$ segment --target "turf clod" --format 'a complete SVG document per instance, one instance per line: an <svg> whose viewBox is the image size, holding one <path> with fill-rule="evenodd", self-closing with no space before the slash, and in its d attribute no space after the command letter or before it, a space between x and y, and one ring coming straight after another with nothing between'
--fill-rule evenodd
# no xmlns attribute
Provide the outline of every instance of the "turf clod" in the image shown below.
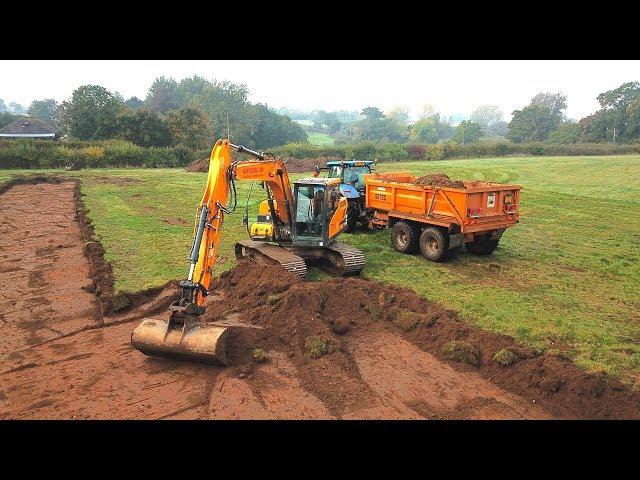
<svg viewBox="0 0 640 480"><path fill-rule="evenodd" d="M444 345L443 350L444 355L450 360L461 363L465 363L477 366L479 365L479 352L477 347L469 342L456 340L448 342Z"/></svg>
<svg viewBox="0 0 640 480"><path fill-rule="evenodd" d="M512 350L507 348L503 348L497 352L493 357L493 360L497 363L503 366L507 366L511 365L521 359L518 354Z"/></svg>

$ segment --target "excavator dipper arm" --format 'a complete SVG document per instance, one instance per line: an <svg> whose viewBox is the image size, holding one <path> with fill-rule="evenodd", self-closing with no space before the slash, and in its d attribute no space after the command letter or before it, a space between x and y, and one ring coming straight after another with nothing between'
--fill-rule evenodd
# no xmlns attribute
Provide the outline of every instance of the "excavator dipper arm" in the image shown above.
<svg viewBox="0 0 640 480"><path fill-rule="evenodd" d="M194 230L194 240L189 258L190 264L187 279L179 283L182 291L180 300L171 305L169 318L162 316L145 319L134 330L131 337L132 345L146 355L155 356L188 358L205 362L226 364L226 340L228 324L213 322L204 322L198 317L204 313L204 302L212 277L212 269L215 264L221 239L224 216L230 209L228 203L230 192L234 190L230 148L241 149L225 140L217 140L211 154L207 184L199 208L198 218Z"/></svg>

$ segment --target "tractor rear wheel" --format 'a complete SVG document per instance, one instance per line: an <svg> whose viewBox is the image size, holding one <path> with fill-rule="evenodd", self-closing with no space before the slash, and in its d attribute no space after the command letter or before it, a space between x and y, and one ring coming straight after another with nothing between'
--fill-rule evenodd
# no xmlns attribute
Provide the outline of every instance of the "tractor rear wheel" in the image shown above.
<svg viewBox="0 0 640 480"><path fill-rule="evenodd" d="M360 213L358 202L357 198L356 200L349 200L347 210L347 221L345 229L345 232L352 232L355 228L357 224Z"/></svg>
<svg viewBox="0 0 640 480"><path fill-rule="evenodd" d="M464 243L468 251L477 255L488 255L494 252L498 245L499 240L491 240L489 235L484 235L480 236L476 236L473 242Z"/></svg>
<svg viewBox="0 0 640 480"><path fill-rule="evenodd" d="M403 253L414 253L418 248L419 237L420 233L418 228L409 222L399 221L394 224L392 229L391 236L393 248L397 251Z"/></svg>
<svg viewBox="0 0 640 480"><path fill-rule="evenodd" d="M433 261L438 261L443 257L448 247L448 236L438 229L437 228L429 227L422 232L419 242L421 252L424 258Z"/></svg>

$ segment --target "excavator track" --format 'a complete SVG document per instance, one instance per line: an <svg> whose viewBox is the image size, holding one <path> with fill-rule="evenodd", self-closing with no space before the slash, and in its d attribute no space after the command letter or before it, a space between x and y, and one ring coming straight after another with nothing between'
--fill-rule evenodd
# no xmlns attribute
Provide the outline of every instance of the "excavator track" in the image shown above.
<svg viewBox="0 0 640 480"><path fill-rule="evenodd" d="M307 269L306 262L314 263L318 262L318 266L337 276L354 275L359 274L365 264L365 258L360 250L349 245L336 242L327 247L308 248L283 246L269 243L248 240L237 242L235 250L237 259L250 258L272 264L280 264L287 270L301 277L306 277Z"/></svg>
<svg viewBox="0 0 640 480"><path fill-rule="evenodd" d="M340 259L339 263L340 275L355 275L360 273L365 264L365 258L362 252L358 249L347 244L336 242L326 248L334 258Z"/></svg>
<svg viewBox="0 0 640 480"><path fill-rule="evenodd" d="M259 261L265 261L270 264L279 264L287 270L301 277L306 277L307 269L304 259L285 248L278 245L250 240L236 242L235 249L236 259L250 258Z"/></svg>

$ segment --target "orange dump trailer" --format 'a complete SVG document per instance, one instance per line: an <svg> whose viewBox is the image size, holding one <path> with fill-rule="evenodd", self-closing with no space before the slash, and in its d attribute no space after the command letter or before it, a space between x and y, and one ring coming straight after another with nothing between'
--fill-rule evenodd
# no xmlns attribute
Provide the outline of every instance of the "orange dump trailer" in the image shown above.
<svg viewBox="0 0 640 480"><path fill-rule="evenodd" d="M465 244L470 253L489 254L495 250L505 229L519 222L520 185L490 183L486 182L464 182L464 188L421 186L415 184L417 177L408 172L368 174L364 176L367 214L370 227L390 228L392 244L395 250L405 253L412 253L419 249L425 258L436 261L443 257L447 251Z"/></svg>

